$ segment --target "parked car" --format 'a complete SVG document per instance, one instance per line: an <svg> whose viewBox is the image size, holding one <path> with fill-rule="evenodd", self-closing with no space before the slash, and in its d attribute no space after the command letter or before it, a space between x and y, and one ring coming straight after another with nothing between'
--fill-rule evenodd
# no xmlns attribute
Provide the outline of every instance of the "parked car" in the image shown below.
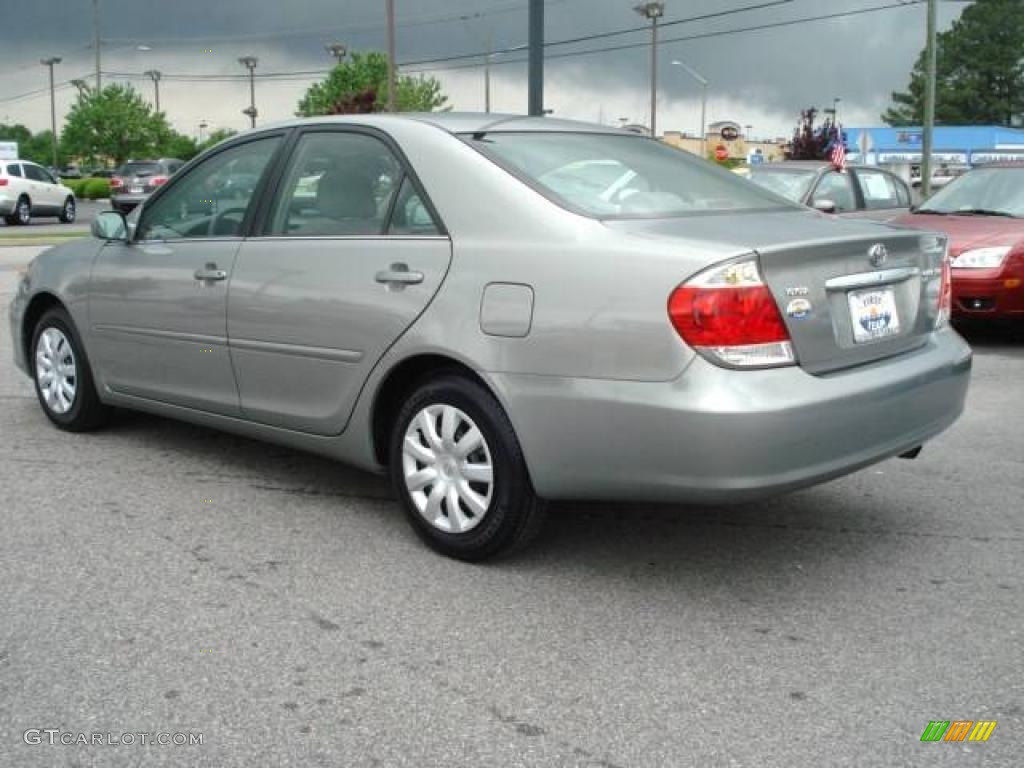
<svg viewBox="0 0 1024 768"><path fill-rule="evenodd" d="M118 175L119 169L95 169L89 173L89 178L104 178L111 179Z"/></svg>
<svg viewBox="0 0 1024 768"><path fill-rule="evenodd" d="M77 164L73 163L70 163L61 169L58 175L60 179L70 179L75 180L83 178L81 170Z"/></svg>
<svg viewBox="0 0 1024 768"><path fill-rule="evenodd" d="M58 182L47 169L33 162L22 160L0 161L0 213L8 225L29 225L33 216L53 216L65 223L73 223L76 213L76 203L73 191Z"/></svg>
<svg viewBox="0 0 1024 768"><path fill-rule="evenodd" d="M897 176L877 167L856 165L848 166L846 173L840 173L828 162L806 161L788 161L751 166L748 178L755 183L791 200L823 211L848 217L887 220L906 213L912 204L911 191L905 182Z"/></svg>
<svg viewBox="0 0 1024 768"><path fill-rule="evenodd" d="M111 190L111 207L123 213L128 213L169 180L183 165L183 161L175 159L160 159L156 160L129 160L110 178Z"/></svg>
<svg viewBox="0 0 1024 768"><path fill-rule="evenodd" d="M957 178L937 192L924 205L896 221L900 225L944 233L949 237L952 272L952 309L954 316L988 318L1024 318L1024 167L1017 165L984 165Z"/></svg>
<svg viewBox="0 0 1024 768"><path fill-rule="evenodd" d="M893 456L908 455L949 426L962 411L971 361L970 349L948 325L944 237L867 222L824 217L653 139L602 126L543 118L437 113L419 116L364 115L297 120L236 136L191 163L126 219L116 211L101 212L92 223L95 238L62 245L35 258L17 289L10 313L16 364L33 378L42 410L58 428L75 431L99 427L110 405L144 410L320 453L389 475L415 532L438 551L474 561L521 545L536 531L549 499L626 499L718 503L756 499L827 480Z"/></svg>

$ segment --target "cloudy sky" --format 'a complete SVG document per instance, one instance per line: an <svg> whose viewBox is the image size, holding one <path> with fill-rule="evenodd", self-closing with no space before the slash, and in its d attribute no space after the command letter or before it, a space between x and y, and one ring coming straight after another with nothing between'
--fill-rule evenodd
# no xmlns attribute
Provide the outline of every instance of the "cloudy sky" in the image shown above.
<svg viewBox="0 0 1024 768"><path fill-rule="evenodd" d="M840 117L847 126L875 125L892 89L905 89L909 71L924 42L925 5L917 0L783 0L768 6L767 0L667 0L660 50L659 129L697 131L700 97L699 85L671 60L683 60L710 80L708 122L727 118L752 127L754 136L788 136L801 107L827 106L840 97ZM245 73L236 60L243 55L259 56L258 73L291 73L324 70L333 62L323 46L338 40L355 50L385 49L384 0L99 0L104 80L133 82L150 99L154 88L140 73L153 69L162 71L161 104L178 131L196 135L199 123L238 129L247 127L248 84L230 77ZM93 76L92 0L33 0L6 14L0 32L0 121L25 123L34 130L50 127L47 74L38 59L58 55L64 60L56 68L58 120L77 92L67 81ZM420 64L416 62L479 52L514 48L526 42L527 0L396 0L398 60L406 71L424 70L439 78L455 110L483 109L483 72L479 58ZM642 30L548 48L545 104L559 116L610 123L648 121L648 32ZM639 28L644 22L632 9L635 0L546 0L546 33L548 43ZM526 107L526 68L523 53L512 51L493 58L492 110L522 113ZM289 117L315 73L256 82L260 121ZM748 28L878 7L898 6L872 12L742 32ZM967 3L941 0L939 29L948 27ZM642 45L578 55L590 49Z"/></svg>

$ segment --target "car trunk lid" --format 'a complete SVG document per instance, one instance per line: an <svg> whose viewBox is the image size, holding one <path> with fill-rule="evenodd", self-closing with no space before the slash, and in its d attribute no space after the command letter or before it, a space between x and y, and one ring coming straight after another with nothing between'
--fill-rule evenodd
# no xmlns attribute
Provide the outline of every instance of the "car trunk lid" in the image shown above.
<svg viewBox="0 0 1024 768"><path fill-rule="evenodd" d="M823 374L906 352L923 344L936 323L945 240L941 237L865 221L841 220L810 212L784 211L609 222L610 226L656 235L675 236L708 243L709 253L757 254L763 278L773 295L791 337L798 364L811 374Z"/></svg>

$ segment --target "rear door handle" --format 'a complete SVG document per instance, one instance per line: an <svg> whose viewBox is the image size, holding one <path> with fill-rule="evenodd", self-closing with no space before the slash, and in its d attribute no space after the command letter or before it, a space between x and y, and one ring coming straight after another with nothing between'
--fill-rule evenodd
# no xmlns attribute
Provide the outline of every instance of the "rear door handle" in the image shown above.
<svg viewBox="0 0 1024 768"><path fill-rule="evenodd" d="M425 275L421 272L409 270L407 265L403 263L393 263L389 269L376 272L375 279L378 283L391 284L417 284L423 282Z"/></svg>
<svg viewBox="0 0 1024 768"><path fill-rule="evenodd" d="M216 263L207 263L204 268L197 269L194 274L195 280L208 281L221 281L227 278L227 270L218 269Z"/></svg>

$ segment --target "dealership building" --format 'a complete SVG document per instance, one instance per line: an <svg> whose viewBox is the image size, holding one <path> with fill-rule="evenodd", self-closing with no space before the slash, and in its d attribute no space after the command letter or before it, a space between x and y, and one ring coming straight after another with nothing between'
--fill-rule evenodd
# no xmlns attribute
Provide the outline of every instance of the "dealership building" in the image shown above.
<svg viewBox="0 0 1024 768"><path fill-rule="evenodd" d="M935 126L933 136L932 158L935 165L961 168L996 162L1012 162L1024 164L1024 129L991 126ZM874 127L870 128L845 128L850 162L876 165L913 166L921 163L923 129L912 127Z"/></svg>

